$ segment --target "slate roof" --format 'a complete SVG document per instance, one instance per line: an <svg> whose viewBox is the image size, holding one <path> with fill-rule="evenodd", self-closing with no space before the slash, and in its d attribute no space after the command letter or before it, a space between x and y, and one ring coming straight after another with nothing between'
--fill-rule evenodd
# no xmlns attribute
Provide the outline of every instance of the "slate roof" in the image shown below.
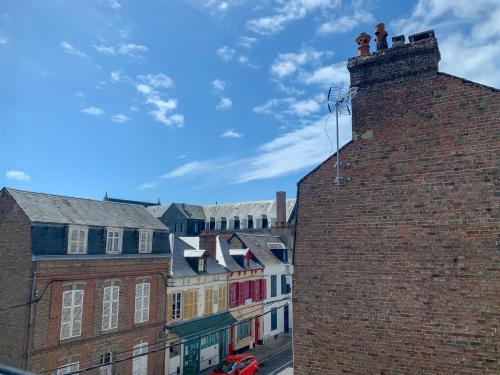
<svg viewBox="0 0 500 375"><path fill-rule="evenodd" d="M144 229L169 230L166 226L150 214L146 208L140 205L119 203L39 193L23 191L9 188L4 188L16 201L32 222L43 223L73 224L91 226Z"/></svg>
<svg viewBox="0 0 500 375"><path fill-rule="evenodd" d="M273 254L273 253L269 248L268 243L283 243L286 248L289 248L284 241L278 236L269 235L265 234L257 234L237 233L233 236L237 236L243 243L244 247L248 247L254 256L265 266L279 265L288 264L283 262Z"/></svg>
<svg viewBox="0 0 500 375"><path fill-rule="evenodd" d="M122 199L115 198L109 197L106 195L103 200L104 201L119 203L136 204L141 205L145 207L156 206L161 205L159 198L157 203L130 200Z"/></svg>
<svg viewBox="0 0 500 375"><path fill-rule="evenodd" d="M211 217L217 218L224 217L229 220L236 216L242 220L248 215L252 215L254 220L261 217L262 214L266 215L268 220L272 218L276 219L276 200L263 200L261 201L256 201L233 203L210 205L193 205L181 203L173 203L180 211L187 218L197 219L205 221ZM166 211L171 206L167 205L160 206L151 206L147 209L156 217L162 217ZM295 206L296 199L286 199L286 219L289 220Z"/></svg>
<svg viewBox="0 0 500 375"><path fill-rule="evenodd" d="M229 243L224 240L221 236L217 236L216 245L216 254L219 263L227 267L232 272L245 270L230 254L231 249ZM263 267L252 260L250 260L249 269L253 270L256 269L262 269Z"/></svg>
<svg viewBox="0 0 500 375"><path fill-rule="evenodd" d="M196 249L173 234L170 234L170 242L172 251L171 272L173 277L188 277L197 276L198 274L189 264L184 255L185 250L199 250ZM224 266L220 265L211 258L207 258L206 262L206 273L202 274L220 274L229 272Z"/></svg>

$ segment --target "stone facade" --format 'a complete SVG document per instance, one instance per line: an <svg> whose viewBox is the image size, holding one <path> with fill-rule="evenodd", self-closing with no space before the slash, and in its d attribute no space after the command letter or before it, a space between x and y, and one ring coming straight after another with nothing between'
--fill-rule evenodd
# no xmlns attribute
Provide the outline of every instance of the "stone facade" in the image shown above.
<svg viewBox="0 0 500 375"><path fill-rule="evenodd" d="M477 374L498 372L499 342L500 280L498 242L500 230L499 217L500 94L498 90L438 72L439 51L436 39L432 35L416 42L380 51L370 56L350 59L351 84L360 88L353 102L353 140L341 150L341 174L346 180L336 186L335 156L331 157L301 180L298 187L298 208L296 229L294 291L294 373L299 374Z"/></svg>

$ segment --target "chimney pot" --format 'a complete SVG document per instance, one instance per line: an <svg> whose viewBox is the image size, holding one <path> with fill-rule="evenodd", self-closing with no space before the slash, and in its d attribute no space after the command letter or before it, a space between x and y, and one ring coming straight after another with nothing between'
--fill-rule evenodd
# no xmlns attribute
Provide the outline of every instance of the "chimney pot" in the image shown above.
<svg viewBox="0 0 500 375"><path fill-rule="evenodd" d="M392 45L393 47L398 46L404 45L405 43L405 37L404 35L400 35L392 38L393 45Z"/></svg>
<svg viewBox="0 0 500 375"><path fill-rule="evenodd" d="M409 39L410 43L413 43L418 41L435 37L434 30L429 30L427 31L415 34L409 36Z"/></svg>
<svg viewBox="0 0 500 375"><path fill-rule="evenodd" d="M385 25L384 23L380 23L375 26L376 31L375 32L376 37L377 51L387 49L388 47L387 41L387 37L388 33L385 29Z"/></svg>
<svg viewBox="0 0 500 375"><path fill-rule="evenodd" d="M362 32L356 39L357 45L358 43L358 48L359 56L369 56L370 54L370 47L369 43L371 39L370 35L364 32Z"/></svg>

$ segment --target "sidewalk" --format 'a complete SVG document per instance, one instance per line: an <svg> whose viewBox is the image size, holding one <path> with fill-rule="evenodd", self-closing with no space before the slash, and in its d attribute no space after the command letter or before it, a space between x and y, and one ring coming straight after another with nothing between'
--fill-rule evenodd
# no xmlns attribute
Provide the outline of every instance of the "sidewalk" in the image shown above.
<svg viewBox="0 0 500 375"><path fill-rule="evenodd" d="M252 354L260 364L264 360L266 360L273 356L273 354L280 352L290 345L292 339L291 335L286 335L281 337L274 341L269 342L264 345L257 345L254 349L244 352L244 354ZM201 375L209 375L212 368L210 368L198 373Z"/></svg>

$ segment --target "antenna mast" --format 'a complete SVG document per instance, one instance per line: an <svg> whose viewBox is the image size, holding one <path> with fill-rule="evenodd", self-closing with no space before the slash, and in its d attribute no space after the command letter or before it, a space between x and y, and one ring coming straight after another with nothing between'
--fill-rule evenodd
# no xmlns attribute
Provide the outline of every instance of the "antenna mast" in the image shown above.
<svg viewBox="0 0 500 375"><path fill-rule="evenodd" d="M339 115L350 115L351 113L349 106L351 105L351 100L356 94L358 90L358 87L351 87L347 89L339 87L330 87L328 94L328 108L330 113L335 112L336 118L336 164L335 162L336 170L336 184L340 185L342 178L340 175L340 158L339 135Z"/></svg>

